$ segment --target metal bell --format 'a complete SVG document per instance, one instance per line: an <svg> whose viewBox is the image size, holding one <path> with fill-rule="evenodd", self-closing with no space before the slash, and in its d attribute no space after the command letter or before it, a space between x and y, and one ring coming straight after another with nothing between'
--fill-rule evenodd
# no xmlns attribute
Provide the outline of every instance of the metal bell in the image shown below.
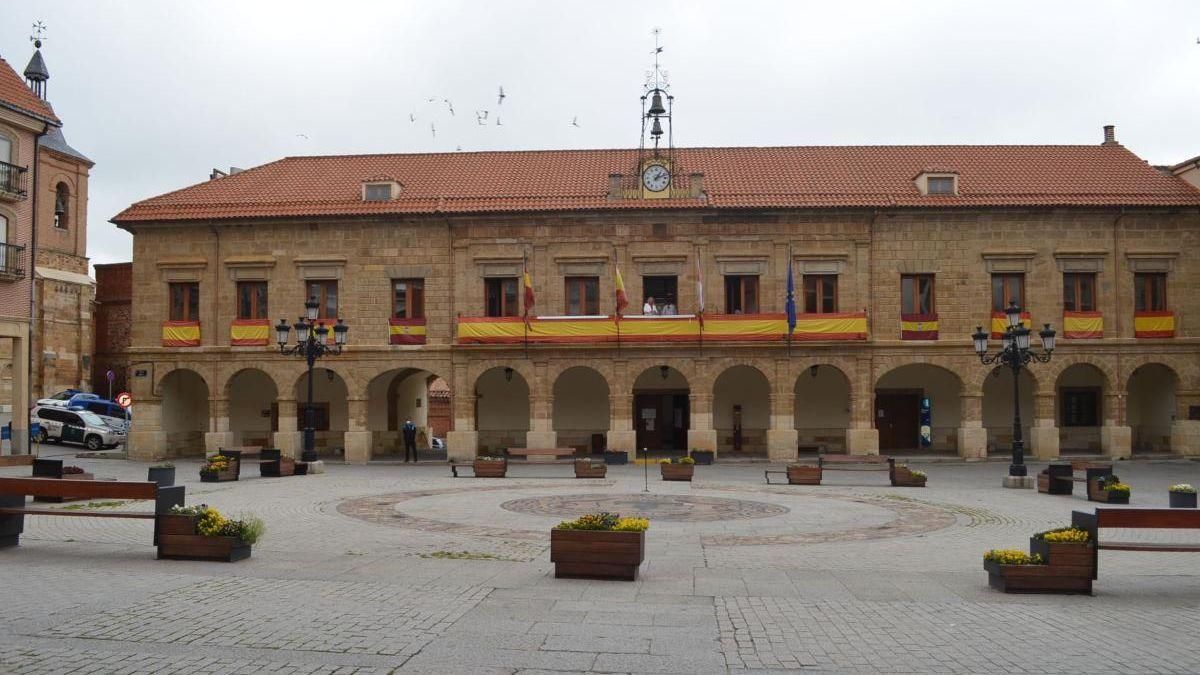
<svg viewBox="0 0 1200 675"><path fill-rule="evenodd" d="M660 122L660 118L654 118L652 128L650 134L654 137L658 137L662 135L663 131Z"/></svg>
<svg viewBox="0 0 1200 675"><path fill-rule="evenodd" d="M654 115L660 115L665 113L666 111L663 105L661 94L657 91L653 94L649 114Z"/></svg>

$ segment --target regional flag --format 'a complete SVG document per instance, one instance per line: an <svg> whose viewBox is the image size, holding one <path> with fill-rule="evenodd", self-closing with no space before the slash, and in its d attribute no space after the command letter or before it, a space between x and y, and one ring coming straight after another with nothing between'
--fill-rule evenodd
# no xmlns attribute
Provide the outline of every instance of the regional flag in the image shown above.
<svg viewBox="0 0 1200 675"><path fill-rule="evenodd" d="M614 259L616 303L616 317L619 320L628 304L628 300L620 271L615 258Z"/></svg>
<svg viewBox="0 0 1200 675"><path fill-rule="evenodd" d="M792 261L789 258L788 265L788 270L786 286L786 298L785 309L787 318L788 334L789 339L794 332L797 324L797 317L795 297L795 292Z"/></svg>

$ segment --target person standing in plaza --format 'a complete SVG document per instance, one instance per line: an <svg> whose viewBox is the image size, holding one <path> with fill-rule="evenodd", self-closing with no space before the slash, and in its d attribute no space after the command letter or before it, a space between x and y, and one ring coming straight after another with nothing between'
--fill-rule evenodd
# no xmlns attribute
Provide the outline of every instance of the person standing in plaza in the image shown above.
<svg viewBox="0 0 1200 675"><path fill-rule="evenodd" d="M405 447L405 462L409 461L410 454L413 462L417 461L416 448L416 433L417 429L411 420L407 420L403 426L402 430Z"/></svg>

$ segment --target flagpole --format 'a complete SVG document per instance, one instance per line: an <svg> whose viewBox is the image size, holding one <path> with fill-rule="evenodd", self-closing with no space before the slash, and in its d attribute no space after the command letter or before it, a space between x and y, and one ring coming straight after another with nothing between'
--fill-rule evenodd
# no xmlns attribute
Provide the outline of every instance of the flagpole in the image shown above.
<svg viewBox="0 0 1200 675"><path fill-rule="evenodd" d="M529 278L528 268L527 251L523 250L523 271L521 283L522 285L522 298L524 310L523 330L524 340L524 355L526 360L529 360L528 342L529 320L529 313L527 289L527 285Z"/></svg>
<svg viewBox="0 0 1200 675"><path fill-rule="evenodd" d="M794 287L792 249L791 243L789 244L787 261L788 269L788 281L789 285L787 302L791 302L791 310L784 310L794 314ZM791 323L791 316L789 315L785 321L787 332L787 356L790 360L791 356L792 338L793 327Z"/></svg>

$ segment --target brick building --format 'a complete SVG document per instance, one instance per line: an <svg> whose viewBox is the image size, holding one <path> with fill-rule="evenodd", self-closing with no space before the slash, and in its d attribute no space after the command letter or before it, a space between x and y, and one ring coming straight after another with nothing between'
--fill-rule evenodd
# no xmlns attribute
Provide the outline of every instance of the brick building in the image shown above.
<svg viewBox="0 0 1200 675"><path fill-rule="evenodd" d="M110 387L107 374L110 370L115 375L111 387L114 395L127 389L128 352L130 347L132 286L132 263L127 263L95 264L94 350L91 389L108 396Z"/></svg>
<svg viewBox="0 0 1200 675"><path fill-rule="evenodd" d="M997 311L1016 300L1035 324L1054 323L1061 339L1051 362L1023 373L1021 395L1026 437L1038 457L1091 452L1123 457L1133 452L1200 453L1200 298L1186 291L1199 285L1200 194L1186 182L1188 168L1160 172L1120 145L1110 127L1093 146L935 146L708 148L291 157L137 203L113 219L134 236L131 360L151 362L131 380L140 414L130 441L131 456L187 454L256 440L297 454L306 376L300 360L278 355L272 325L301 314L306 297L317 298L322 321L350 324L348 353L320 361L314 380L319 450L357 462L393 453L399 423L429 406L429 383L440 376L452 389L449 454L459 458L508 446L644 447L676 452L694 448L785 458L812 447L861 453L920 450L976 457L1008 449L1012 415L1012 376L990 377L970 347L975 326L995 326ZM785 311L790 268L798 318L790 339ZM536 298L527 321L523 289L526 269ZM616 318L618 270L630 305ZM928 400L931 428L923 434L918 410ZM656 313L643 316L650 295Z"/></svg>

